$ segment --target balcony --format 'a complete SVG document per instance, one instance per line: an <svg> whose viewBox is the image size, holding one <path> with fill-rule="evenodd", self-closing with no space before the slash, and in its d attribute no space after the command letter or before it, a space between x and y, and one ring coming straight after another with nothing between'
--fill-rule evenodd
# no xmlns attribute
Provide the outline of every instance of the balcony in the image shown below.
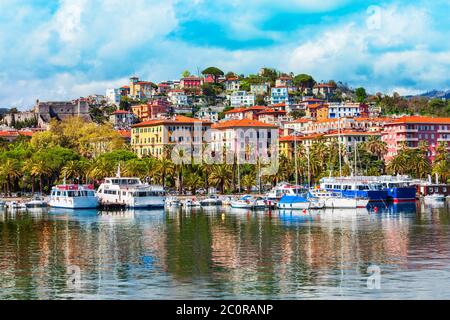
<svg viewBox="0 0 450 320"><path fill-rule="evenodd" d="M450 137L444 138L441 137L436 140L439 142L450 142Z"/></svg>
<svg viewBox="0 0 450 320"><path fill-rule="evenodd" d="M418 138L412 137L400 137L396 140L401 141L416 142L420 141L419 140Z"/></svg>
<svg viewBox="0 0 450 320"><path fill-rule="evenodd" d="M450 134L450 129L445 129L447 130L438 130L437 133Z"/></svg>
<svg viewBox="0 0 450 320"><path fill-rule="evenodd" d="M394 130L399 133L417 133L420 131L417 129L413 129L401 128L397 130Z"/></svg>

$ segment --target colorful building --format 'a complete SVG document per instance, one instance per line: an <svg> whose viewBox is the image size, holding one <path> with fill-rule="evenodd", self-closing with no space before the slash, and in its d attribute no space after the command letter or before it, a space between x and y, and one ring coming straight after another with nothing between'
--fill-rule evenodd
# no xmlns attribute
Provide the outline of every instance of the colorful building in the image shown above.
<svg viewBox="0 0 450 320"><path fill-rule="evenodd" d="M165 146L174 145L178 143L183 144L203 143L203 136L206 131L211 128L212 122L181 116L176 116L171 119L150 120L132 126L131 137L131 144L134 151L139 157L150 156L158 158L163 158L165 151Z"/></svg>
<svg viewBox="0 0 450 320"><path fill-rule="evenodd" d="M186 92L184 93L197 94L201 94L202 90L202 87L204 83L204 79L199 77L191 76L183 78L180 81L180 88L184 90Z"/></svg>
<svg viewBox="0 0 450 320"><path fill-rule="evenodd" d="M422 140L428 144L428 156L432 161L436 155L436 149L440 142L446 143L450 150L450 118L439 118L420 116L406 116L395 119L384 125L384 130L382 133L382 139L387 145L388 150L384 160L389 161L398 154L401 145L405 143L408 148L417 148Z"/></svg>
<svg viewBox="0 0 450 320"><path fill-rule="evenodd" d="M359 103L343 103L345 104L337 103L328 103L329 109L328 107L329 112L328 117L331 118L357 117L369 117L369 109L368 105Z"/></svg>
<svg viewBox="0 0 450 320"><path fill-rule="evenodd" d="M228 78L224 83L226 92L227 91L239 91L240 89L240 85L241 83L239 79L240 78L234 77L230 78Z"/></svg>
<svg viewBox="0 0 450 320"><path fill-rule="evenodd" d="M311 119L320 120L318 121L328 119L329 108L327 104L308 104L305 111L306 113L306 117Z"/></svg>
<svg viewBox="0 0 450 320"><path fill-rule="evenodd" d="M255 105L255 102L256 98L255 94L249 93L246 91L234 91L229 97L231 107L236 107L251 106Z"/></svg>
<svg viewBox="0 0 450 320"><path fill-rule="evenodd" d="M162 99L154 99L146 103L148 104L136 105L131 107L132 111L137 118L141 121L147 121L165 116L169 110L169 104L166 100Z"/></svg>
<svg viewBox="0 0 450 320"><path fill-rule="evenodd" d="M271 93L271 104L274 105L282 103L284 103L287 105L291 104L293 101L291 96L289 93L288 87L284 86L280 86L282 87L278 87L272 88Z"/></svg>
<svg viewBox="0 0 450 320"><path fill-rule="evenodd" d="M242 108L238 108L225 112L225 120L240 120L244 119L257 120L257 115L258 113L268 109L267 107L261 106L252 106L254 107Z"/></svg>
<svg viewBox="0 0 450 320"><path fill-rule="evenodd" d="M239 154L247 160L256 156L259 152L272 150L273 145L278 149L278 126L261 122L256 120L244 119L240 120L230 120L218 123L212 126L213 131L211 136L212 140L211 148L213 152L220 152L225 155L228 152Z"/></svg>
<svg viewBox="0 0 450 320"><path fill-rule="evenodd" d="M283 110L278 110L270 108L267 109L262 111L258 113L257 114L257 120L262 122L280 126L282 122L287 122L288 120L287 112Z"/></svg>
<svg viewBox="0 0 450 320"><path fill-rule="evenodd" d="M110 115L110 121L116 129L124 129L128 128L135 123L136 119L136 117L134 113L129 111L121 110L117 110Z"/></svg>
<svg viewBox="0 0 450 320"><path fill-rule="evenodd" d="M156 88L155 90L156 85L151 82L147 81L140 81L138 77L134 77L130 78L130 92L129 94L131 98L136 99L140 99L151 98L156 92Z"/></svg>

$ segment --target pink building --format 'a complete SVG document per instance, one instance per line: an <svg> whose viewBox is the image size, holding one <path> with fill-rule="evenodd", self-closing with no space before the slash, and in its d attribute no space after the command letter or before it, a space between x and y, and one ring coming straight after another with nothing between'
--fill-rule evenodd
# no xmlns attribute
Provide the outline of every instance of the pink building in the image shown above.
<svg viewBox="0 0 450 320"><path fill-rule="evenodd" d="M384 125L384 131L382 134L382 140L387 144L388 150L384 160L388 161L395 157L400 147L401 143L406 142L407 146L411 148L417 148L420 141L425 141L428 143L429 149L428 155L431 161L435 158L435 151L440 142L446 142L450 145L450 118L438 118L419 116L406 116L394 120Z"/></svg>
<svg viewBox="0 0 450 320"><path fill-rule="evenodd" d="M202 86L204 83L204 79L199 77L191 76L189 77L183 78L180 81L180 88L186 91L190 91L191 90L199 94L202 92Z"/></svg>

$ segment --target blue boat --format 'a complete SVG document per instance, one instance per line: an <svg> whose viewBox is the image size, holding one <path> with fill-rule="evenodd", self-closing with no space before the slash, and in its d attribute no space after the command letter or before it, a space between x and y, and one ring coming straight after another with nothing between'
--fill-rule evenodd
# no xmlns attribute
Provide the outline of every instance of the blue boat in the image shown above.
<svg viewBox="0 0 450 320"><path fill-rule="evenodd" d="M321 189L338 193L344 197L355 198L364 198L369 199L370 202L384 201L388 201L388 191L384 189L380 183L376 181L372 181L366 177L343 177L335 178L332 177L328 178L323 178L320 185Z"/></svg>
<svg viewBox="0 0 450 320"><path fill-rule="evenodd" d="M412 186L405 185L400 182L386 182L388 183L383 183L383 190L386 190L388 193L388 199L389 201L393 201L394 203L409 202L414 202L416 199L416 187Z"/></svg>

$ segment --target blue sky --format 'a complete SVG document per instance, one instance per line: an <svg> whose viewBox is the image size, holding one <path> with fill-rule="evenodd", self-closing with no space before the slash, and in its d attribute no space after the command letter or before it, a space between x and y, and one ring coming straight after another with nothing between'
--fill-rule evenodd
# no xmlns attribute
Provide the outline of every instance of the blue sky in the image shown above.
<svg viewBox="0 0 450 320"><path fill-rule="evenodd" d="M106 88L124 85L130 75L137 75L147 80L156 81L178 78L183 70L187 69L194 73L214 64L224 70L247 74L256 72L264 66L297 73L311 73L317 81L334 79L345 82L352 86L363 86L372 92L416 93L432 89L446 89L450 87L450 18L450 1L417 1L285 0L281 1L263 0L175 0L171 1L149 0L0 0L0 107L17 107L24 109L31 107L36 99L46 100L69 99L96 93L103 94Z"/></svg>

